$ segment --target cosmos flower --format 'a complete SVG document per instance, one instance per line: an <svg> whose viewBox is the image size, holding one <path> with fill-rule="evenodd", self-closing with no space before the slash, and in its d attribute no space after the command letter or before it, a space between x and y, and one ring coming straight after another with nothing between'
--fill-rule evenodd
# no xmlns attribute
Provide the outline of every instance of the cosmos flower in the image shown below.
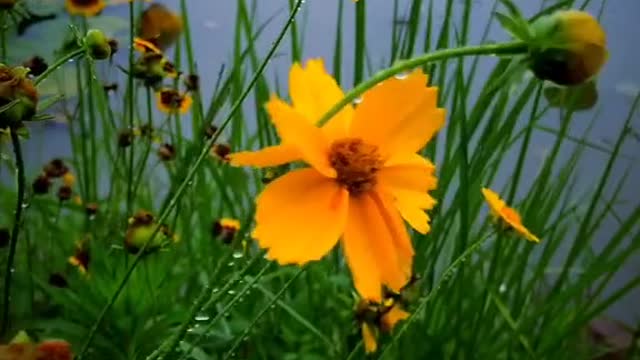
<svg viewBox="0 0 640 360"><path fill-rule="evenodd" d="M302 264L322 258L341 240L342 249L353 276L355 287L364 299L380 302L383 285L396 292L405 285L411 276L414 251L403 218L417 231L424 234L430 230L429 218L425 211L433 207L436 201L426 193L436 187L435 166L428 160L417 154L445 123L445 111L436 106L437 88L427 86L427 77L419 69L408 75L389 79L366 91L358 107L346 106L321 128L314 125L326 111L345 96L334 79L326 73L321 60L309 60L305 69L295 63L290 71L289 86L293 107L273 95L266 107L282 141L281 145L269 147L256 152L242 152L229 155L231 164L270 167L301 160L311 166L294 170L269 183L256 200L256 226L252 234L262 248L268 249L268 257L282 264Z"/></svg>

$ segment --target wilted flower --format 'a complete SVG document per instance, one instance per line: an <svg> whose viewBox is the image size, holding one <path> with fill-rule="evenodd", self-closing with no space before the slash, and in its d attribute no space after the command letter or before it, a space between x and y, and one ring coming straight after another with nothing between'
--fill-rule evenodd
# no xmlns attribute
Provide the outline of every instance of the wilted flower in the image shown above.
<svg viewBox="0 0 640 360"><path fill-rule="evenodd" d="M359 324L366 353L372 353L376 351L378 346L377 341L378 336L380 332L390 333L399 322L409 317L409 313L404 310L399 302L390 296L385 296L380 303L373 302L362 299L358 302L355 312L356 320Z"/></svg>
<svg viewBox="0 0 640 360"><path fill-rule="evenodd" d="M218 143L220 144L215 144L212 146L211 153L220 159L226 161L228 161L228 157L231 152L231 148L230 145L222 143Z"/></svg>
<svg viewBox="0 0 640 360"><path fill-rule="evenodd" d="M63 160L57 158L52 160L44 166L43 170L46 175L51 178L57 178L62 177L69 172L69 169Z"/></svg>
<svg viewBox="0 0 640 360"><path fill-rule="evenodd" d="M240 223L238 220L230 218L222 218L213 222L212 235L216 238L220 238L224 244L231 244L236 235L240 228Z"/></svg>
<svg viewBox="0 0 640 360"><path fill-rule="evenodd" d="M530 52L529 63L534 74L541 79L551 81L560 85L577 85L583 83L598 74L608 58L608 53L606 45L606 34L604 30L595 18L587 12L574 10L568 10L557 12L540 18L531 25L535 35L535 43Z"/></svg>
<svg viewBox="0 0 640 360"><path fill-rule="evenodd" d="M98 211L98 207L99 207L97 203L89 203L85 205L85 212L88 216L92 216L96 215Z"/></svg>
<svg viewBox="0 0 640 360"><path fill-rule="evenodd" d="M144 81L145 85L151 87L155 87L165 78L176 78L179 74L174 65L160 53L158 49L153 50L149 45L145 45L142 49L146 49L140 58L137 59L132 70L133 76ZM137 45L136 49L140 49Z"/></svg>
<svg viewBox="0 0 640 360"><path fill-rule="evenodd" d="M0 114L0 129L19 126L22 121L28 120L35 115L38 99L38 93L32 81L27 77L28 69L21 67L9 67L0 63L0 107L7 105L18 99L20 101L13 106Z"/></svg>
<svg viewBox="0 0 640 360"><path fill-rule="evenodd" d="M204 135L206 139L210 139L218 132L218 128L214 125L211 124L207 126L204 131Z"/></svg>
<svg viewBox="0 0 640 360"><path fill-rule="evenodd" d="M200 79L198 75L194 74L190 74L185 77L184 82L185 86L188 91L199 91L200 87Z"/></svg>
<svg viewBox="0 0 640 360"><path fill-rule="evenodd" d="M123 148L125 148L129 146L133 143L134 136L133 132L129 129L124 129L126 130L121 130L118 134L118 147Z"/></svg>
<svg viewBox="0 0 640 360"><path fill-rule="evenodd" d="M43 57L37 56L33 56L22 64L24 67L29 69L29 74L35 76L39 76L47 70L48 66L46 62Z"/></svg>
<svg viewBox="0 0 640 360"><path fill-rule="evenodd" d="M48 193L50 188L52 184L52 182L49 177L45 174L40 174L34 181L32 184L32 188L34 193L40 195Z"/></svg>
<svg viewBox="0 0 640 360"><path fill-rule="evenodd" d="M161 145L158 150L158 155L162 161L170 161L174 159L176 154L174 146L168 143L164 143L166 144Z"/></svg>

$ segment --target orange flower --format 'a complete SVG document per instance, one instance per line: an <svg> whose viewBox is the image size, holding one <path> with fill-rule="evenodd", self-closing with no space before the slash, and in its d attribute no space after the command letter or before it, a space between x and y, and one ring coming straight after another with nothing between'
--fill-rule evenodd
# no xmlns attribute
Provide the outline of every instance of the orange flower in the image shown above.
<svg viewBox="0 0 640 360"><path fill-rule="evenodd" d="M483 188L482 192L493 216L497 219L500 224L506 228L514 230L528 240L536 243L540 241L540 239L530 232L522 223L520 216L516 210L506 205L506 203L500 198L498 194L487 188Z"/></svg>
<svg viewBox="0 0 640 360"><path fill-rule="evenodd" d="M268 257L282 264L301 264L320 259L340 240L357 289L364 299L380 302L382 285L397 292L410 280L414 250L402 218L420 233L428 233L430 220L425 211L433 207L436 201L426 193L436 187L435 168L431 162L416 154L445 123L445 110L436 107L437 88L426 87L428 77L418 70L407 76L389 79L366 92L358 107L347 106L320 129L313 124L344 96L334 79L326 73L321 60L309 60L305 69L295 63L290 72L289 86L293 107L274 96L265 106L282 140L282 145L268 147L256 152L242 152L229 155L231 164L267 167L303 160L312 167L295 170L272 181L257 199L255 237L261 247L268 249Z"/></svg>
<svg viewBox="0 0 640 360"><path fill-rule="evenodd" d="M151 53L154 54L162 54L162 51L153 43L149 41L139 38L134 38L133 45L134 49L138 51L143 54Z"/></svg>
<svg viewBox="0 0 640 360"><path fill-rule="evenodd" d="M138 33L141 38L154 42L159 48L166 49L172 45L181 34L183 27L182 18L162 4L155 3L145 9L141 16L139 29Z"/></svg>
<svg viewBox="0 0 640 360"><path fill-rule="evenodd" d="M166 113L178 112L182 114L186 113L190 109L192 102L192 98L187 94L180 94L177 90L169 89L163 89L157 94L158 102L158 106L160 110Z"/></svg>
<svg viewBox="0 0 640 360"><path fill-rule="evenodd" d="M106 4L104 0L66 0L65 4L67 12L71 15L79 15L89 17L97 15L105 8Z"/></svg>

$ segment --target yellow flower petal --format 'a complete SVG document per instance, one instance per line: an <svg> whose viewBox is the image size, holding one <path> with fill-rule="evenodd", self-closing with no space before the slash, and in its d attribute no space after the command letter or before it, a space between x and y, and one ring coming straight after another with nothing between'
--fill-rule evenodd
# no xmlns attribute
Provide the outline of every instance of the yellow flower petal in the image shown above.
<svg viewBox="0 0 640 360"><path fill-rule="evenodd" d="M394 328L398 322L404 320L408 318L410 314L402 309L399 305L396 304L390 308L381 318L381 326L383 331L387 332L391 332Z"/></svg>
<svg viewBox="0 0 640 360"><path fill-rule="evenodd" d="M395 291L399 291L408 281L410 277L411 264L401 263L397 248L395 245L394 236L401 236L402 231L406 232L405 228L397 229L384 206L384 202L380 200L379 195L374 193L350 198L349 215L343 241L344 251L350 268L353 275L355 287L364 299L380 303L382 284Z"/></svg>
<svg viewBox="0 0 640 360"><path fill-rule="evenodd" d="M368 323L362 323L361 329L365 351L367 354L377 351L377 341L375 333L375 329Z"/></svg>
<svg viewBox="0 0 640 360"><path fill-rule="evenodd" d="M384 205L385 220L394 230L393 243L398 252L398 263L405 265L405 271L410 272L412 268L414 251L412 243L400 213L395 207L393 196L380 188L376 191Z"/></svg>
<svg viewBox="0 0 640 360"><path fill-rule="evenodd" d="M305 117L310 123L315 124L329 109L343 98L344 94L333 77L326 72L322 59L309 59L304 69L297 63L293 65L290 72L289 83L290 94L294 109ZM346 136L353 114L353 107L350 105L345 107L324 126L324 129L330 138L338 138Z"/></svg>
<svg viewBox="0 0 640 360"><path fill-rule="evenodd" d="M499 196L499 195L490 189L486 188L482 188L482 193L490 209L492 215L517 232L528 240L534 242L538 242L541 240L529 231L522 223L520 216L516 210L508 206Z"/></svg>
<svg viewBox="0 0 640 360"><path fill-rule="evenodd" d="M420 70L416 70L405 78L391 78L379 84L364 94L362 102L356 109L351 128L351 136L362 138L365 142L379 146L383 154L389 155L399 153L414 153L424 146L444 124L444 110L436 108L437 88L433 87L427 87L427 77Z"/></svg>
<svg viewBox="0 0 640 360"><path fill-rule="evenodd" d="M272 120L278 131L283 143L294 145L300 153L302 158L319 172L326 176L334 178L336 173L329 163L329 142L322 130L304 120L304 116L284 102L276 97L273 97L267 104L266 108L270 115Z"/></svg>
<svg viewBox="0 0 640 360"><path fill-rule="evenodd" d="M268 256L282 264L296 263L301 264L321 258L334 247L344 230L349 202L348 193L337 185L334 181L323 176L313 169L303 169L293 171L280 177L268 185L257 199L256 220L256 227L253 234L260 246L269 250Z"/></svg>
<svg viewBox="0 0 640 360"><path fill-rule="evenodd" d="M389 159L378 173L378 180L380 184L386 188L410 190L423 193L436 188L437 184L437 179L434 174L435 172L435 166L428 160L417 154L406 154L395 156Z"/></svg>
<svg viewBox="0 0 640 360"><path fill-rule="evenodd" d="M300 154L295 146L284 144L264 148L260 150L253 152L248 151L235 153L228 155L230 164L234 166L244 166L267 167L277 166L296 161L301 160Z"/></svg>

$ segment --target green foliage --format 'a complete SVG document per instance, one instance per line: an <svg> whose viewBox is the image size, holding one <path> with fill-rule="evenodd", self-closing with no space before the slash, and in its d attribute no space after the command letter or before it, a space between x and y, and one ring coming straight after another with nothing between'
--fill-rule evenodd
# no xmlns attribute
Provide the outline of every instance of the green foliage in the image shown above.
<svg viewBox="0 0 640 360"><path fill-rule="evenodd" d="M58 201L59 182L54 182L49 195L35 195L30 186L44 164L27 164L26 198L22 202L11 182L0 184L0 227L12 226L18 217L15 260L10 260L6 248L0 249L0 267L14 269L11 289L9 328L1 337L3 344L24 329L32 339L57 338L68 340L83 359L353 359L365 357L354 313L356 299L349 271L338 249L306 267L280 266L269 261L250 238L256 194L264 187L265 172L232 167L209 153L213 144L228 144L234 151L276 145L278 138L262 106L272 93L285 92L270 79L270 60L290 42L290 61L306 60L298 11L304 1L288 1L289 21L277 17L258 23L255 2L238 0L233 46L217 79L199 79L213 93L195 91L189 117L157 111L153 91L115 69L116 64L81 58L83 49L59 52L51 62L61 66L36 79L41 97L38 113L58 111L67 121L73 155L67 161L78 180L72 191L81 201ZM440 104L447 108L447 126L422 153L437 163L439 205L431 212L432 228L428 235L411 234L416 252L414 271L420 278L408 299L411 316L383 338L374 359L439 359L588 358L603 350L589 338L589 324L640 283L639 275L609 292L611 281L640 251L640 205L620 197L628 178L613 171L638 165L635 158L624 152L624 145L633 140L631 127L640 98L636 98L612 147L593 142L588 128L579 135L572 130L575 112L598 108L595 82L576 89L546 88L544 83L525 74L521 58L512 54L523 50L522 42L469 46L472 0L446 2L444 21L436 21L433 0L394 1L394 16L406 11L407 23L393 26L387 68L370 69L366 44L371 43L366 8L376 1L337 1L337 21L331 69L345 90L354 85L341 105L350 103L378 82L417 66L429 73L431 84L440 87ZM537 246L493 230L479 189L490 186L521 212L525 224L543 240ZM494 11L481 41L485 42L494 20L518 40L531 40L529 22L560 8L575 6L572 1L555 2L526 20L513 1L495 2ZM145 209L180 239L147 253L163 229L156 225L137 255L124 249L131 215ZM83 34L91 26L119 39L123 53L133 37L140 3L130 5L129 19L101 16L91 20L73 19L74 29ZM184 29L171 62L188 75L209 64L195 60L198 47L215 44L193 44L187 0L179 1ZM243 224L230 245L211 235L213 222L223 217L237 218ZM10 28L1 36L14 63L30 54L35 44L17 40ZM62 37L43 45L48 52L61 49L69 25L55 22L34 26L34 33L54 32ZM87 276L69 263L78 240L88 238L90 259ZM21 174L8 144L0 148L0 178ZM584 179L581 170L586 158L595 154L607 160L597 165L599 178ZM551 140L547 155L541 161L531 145L539 135ZM174 145L176 156L171 162L157 159L158 142ZM117 93L104 92L103 84L115 81L121 86ZM67 287L52 286L51 275L62 275ZM130 51L122 67L130 68L137 55ZM354 49L345 48L347 33L354 35ZM164 84L181 89L181 80L165 79ZM346 80L342 72L352 65L354 78ZM604 231L604 249L593 246ZM219 128L215 134L203 135L210 124ZM278 36L264 34L266 28L281 30ZM593 122L609 120L595 112ZM279 175L288 169L280 168L267 170ZM144 136L144 126L152 126L153 132ZM629 212L618 211L623 200ZM353 64L344 63L352 50ZM482 54L500 55L491 60Z"/></svg>

